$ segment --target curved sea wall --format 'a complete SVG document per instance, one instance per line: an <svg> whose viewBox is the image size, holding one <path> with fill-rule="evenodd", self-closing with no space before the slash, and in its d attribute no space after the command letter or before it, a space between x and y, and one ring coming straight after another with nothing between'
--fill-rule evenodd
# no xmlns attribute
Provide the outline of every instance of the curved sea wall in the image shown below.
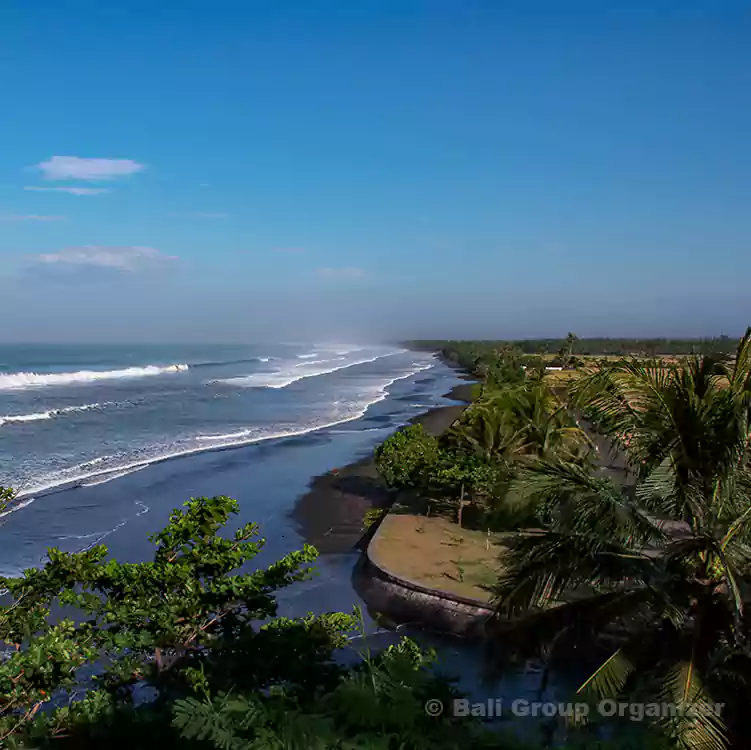
<svg viewBox="0 0 751 750"><path fill-rule="evenodd" d="M380 563L369 544L354 574L354 585L359 594L366 603L371 614L398 624L417 625L428 630L473 639L484 639L488 622L494 611L486 603L422 585L392 573Z"/></svg>

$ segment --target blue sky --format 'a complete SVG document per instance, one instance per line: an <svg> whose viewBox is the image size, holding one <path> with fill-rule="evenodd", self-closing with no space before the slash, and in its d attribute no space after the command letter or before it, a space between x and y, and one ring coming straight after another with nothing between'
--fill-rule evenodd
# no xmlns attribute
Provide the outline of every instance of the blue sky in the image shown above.
<svg viewBox="0 0 751 750"><path fill-rule="evenodd" d="M8 340L257 340L281 337L533 336L538 335L699 335L741 332L751 321L751 207L751 11L734 2L493 2L489 0L369 2L47 2L3 4L0 14L0 214L1 338Z"/></svg>

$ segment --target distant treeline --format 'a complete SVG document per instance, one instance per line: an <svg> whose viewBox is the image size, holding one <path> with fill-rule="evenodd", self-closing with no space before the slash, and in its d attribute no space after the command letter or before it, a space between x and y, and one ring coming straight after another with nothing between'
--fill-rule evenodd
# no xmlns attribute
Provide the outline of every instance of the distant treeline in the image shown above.
<svg viewBox="0 0 751 750"><path fill-rule="evenodd" d="M725 356L734 354L737 346L737 340L723 335L718 337L699 339L677 339L665 338L643 339L611 338L578 338L573 335L573 346L570 338L548 339L459 341L451 340L420 340L405 342L409 348L419 350L439 351L450 349L482 351L513 349L523 354L536 355L555 355L570 348L578 356L595 355L604 355L653 357L661 355L682 355L693 354Z"/></svg>

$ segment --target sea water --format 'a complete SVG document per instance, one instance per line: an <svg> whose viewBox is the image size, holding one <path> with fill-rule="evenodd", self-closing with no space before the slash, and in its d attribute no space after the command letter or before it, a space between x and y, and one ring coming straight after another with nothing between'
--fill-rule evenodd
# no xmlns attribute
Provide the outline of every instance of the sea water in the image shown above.
<svg viewBox="0 0 751 750"><path fill-rule="evenodd" d="M0 346L0 486L14 486L21 499L15 510L1 520L0 573L13 574L42 560L49 545L75 552L102 541L121 550L129 560L151 555L146 536L167 520L169 510L196 494L240 494L242 520L264 521L264 534L284 534L289 544L269 544L278 553L301 541L290 529L289 512L313 476L362 455L411 417L441 402L441 395L456 381L455 374L430 355L392 346L321 342L317 344L213 345Z"/></svg>

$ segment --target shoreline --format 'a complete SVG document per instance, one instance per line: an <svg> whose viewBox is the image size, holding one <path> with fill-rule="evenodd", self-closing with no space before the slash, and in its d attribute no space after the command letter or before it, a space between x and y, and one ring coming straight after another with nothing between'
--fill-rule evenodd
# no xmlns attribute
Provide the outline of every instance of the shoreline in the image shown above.
<svg viewBox="0 0 751 750"><path fill-rule="evenodd" d="M309 484L307 492L298 498L289 516L303 540L315 547L321 555L353 552L367 531L363 526L363 519L368 510L390 506L393 497L379 476L375 466L374 451L370 454L337 470L313 477ZM446 431L471 403L474 378L464 376L469 382L454 386L444 397L459 402L453 405L435 407L409 420L408 424L421 424L425 430L436 436Z"/></svg>
<svg viewBox="0 0 751 750"><path fill-rule="evenodd" d="M128 464L110 469L91 472L36 489L22 489L17 492L17 499L29 504L37 499L78 488L85 488L107 483L157 465L204 454L238 450L263 443L273 444L278 441L303 437L315 433L322 433L348 423L357 421L366 417L369 407L388 397L388 392L384 390L384 394L379 400L367 405L361 414L350 416L322 425L294 430L286 433L251 437L228 443L188 448L178 452ZM0 514L0 518L21 508L24 504ZM87 484L83 483L98 478L102 480Z"/></svg>
<svg viewBox="0 0 751 750"><path fill-rule="evenodd" d="M272 561L299 548L304 539L293 511L316 477L370 455L378 443L418 414L420 419L435 408L445 415L445 403L455 410L455 405L444 398L454 385L461 383L459 376L435 360L435 367L399 388L388 388L386 397L345 428L310 430L300 435L229 446L216 446L188 455L171 456L131 471L89 484L58 485L42 492L32 492L1 518L8 541L0 557L1 574L15 577L28 568L43 565L49 546L71 553L96 543L105 543L117 559L135 562L149 558L154 553L147 536L161 529L174 508L181 507L188 498L221 494L236 498L241 506L235 523L257 522L267 543L262 554L263 561ZM329 556L326 577L350 581L351 569ZM329 608L348 608L345 588L338 584L322 598L332 601ZM362 536L363 510L348 529L354 545ZM334 518L328 507L322 512L312 511L319 518ZM339 542L329 549L356 550ZM331 523L320 534L328 532Z"/></svg>

